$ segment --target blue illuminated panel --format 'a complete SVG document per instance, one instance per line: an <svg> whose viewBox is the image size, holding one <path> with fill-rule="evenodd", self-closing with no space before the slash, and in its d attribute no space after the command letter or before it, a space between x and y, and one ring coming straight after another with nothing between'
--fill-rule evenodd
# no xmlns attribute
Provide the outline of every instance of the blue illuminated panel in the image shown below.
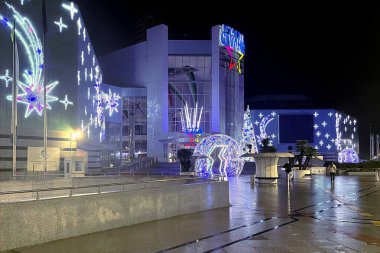
<svg viewBox="0 0 380 253"><path fill-rule="evenodd" d="M234 51L244 54L245 54L245 50L244 35L242 34L238 31L224 24L220 26L219 38L219 42L221 46L223 46L230 47L234 49Z"/></svg>

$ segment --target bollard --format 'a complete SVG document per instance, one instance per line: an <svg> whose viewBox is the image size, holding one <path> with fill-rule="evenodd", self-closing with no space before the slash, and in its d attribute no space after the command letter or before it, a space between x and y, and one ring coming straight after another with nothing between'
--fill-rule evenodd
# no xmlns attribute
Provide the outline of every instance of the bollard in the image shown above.
<svg viewBox="0 0 380 253"><path fill-rule="evenodd" d="M380 181L380 170L379 170L378 171L377 170L375 174L376 180L376 181Z"/></svg>

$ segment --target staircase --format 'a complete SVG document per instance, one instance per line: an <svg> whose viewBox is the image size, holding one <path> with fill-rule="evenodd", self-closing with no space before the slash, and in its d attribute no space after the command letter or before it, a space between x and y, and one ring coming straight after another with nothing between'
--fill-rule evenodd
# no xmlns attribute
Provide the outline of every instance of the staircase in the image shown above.
<svg viewBox="0 0 380 253"><path fill-rule="evenodd" d="M180 163L178 162L171 163L165 162L159 162L161 163L156 163L149 167L138 172L148 173L154 175L179 175L180 169Z"/></svg>

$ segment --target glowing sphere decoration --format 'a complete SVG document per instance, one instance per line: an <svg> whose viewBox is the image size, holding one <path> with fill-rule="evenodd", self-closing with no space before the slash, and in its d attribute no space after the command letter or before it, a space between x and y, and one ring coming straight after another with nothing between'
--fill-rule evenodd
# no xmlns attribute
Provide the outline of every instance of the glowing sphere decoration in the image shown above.
<svg viewBox="0 0 380 253"><path fill-rule="evenodd" d="M219 150L217 156L220 160L219 169L219 174L222 176L239 176L243 168L244 164L244 160L239 157L242 155L242 149L240 144L234 139L226 135L220 134L214 134L216 135L211 135L202 140L196 147L194 151L193 155L198 157L196 161L195 167L195 171L199 174L207 176L211 176L214 174L213 171L214 160L211 155L214 153L215 149Z"/></svg>
<svg viewBox="0 0 380 253"><path fill-rule="evenodd" d="M339 153L338 158L338 162L341 163L357 163L359 162L359 158L357 153L354 148L351 148L347 147L340 152Z"/></svg>

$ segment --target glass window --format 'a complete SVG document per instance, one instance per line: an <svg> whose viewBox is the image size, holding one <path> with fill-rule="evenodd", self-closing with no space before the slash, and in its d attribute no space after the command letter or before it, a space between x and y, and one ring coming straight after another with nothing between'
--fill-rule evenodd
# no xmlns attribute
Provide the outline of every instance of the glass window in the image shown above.
<svg viewBox="0 0 380 253"><path fill-rule="evenodd" d="M206 111L211 112L211 91L212 87L211 78L211 56L179 55L169 56L169 102L168 100L169 108L168 112L169 124L169 132L182 132L182 126L180 113L183 109L186 103L190 109L194 109L197 102L199 111L202 106L203 108L203 113ZM202 130L209 133L211 128L210 120L206 120L204 116L202 116L201 121Z"/></svg>

